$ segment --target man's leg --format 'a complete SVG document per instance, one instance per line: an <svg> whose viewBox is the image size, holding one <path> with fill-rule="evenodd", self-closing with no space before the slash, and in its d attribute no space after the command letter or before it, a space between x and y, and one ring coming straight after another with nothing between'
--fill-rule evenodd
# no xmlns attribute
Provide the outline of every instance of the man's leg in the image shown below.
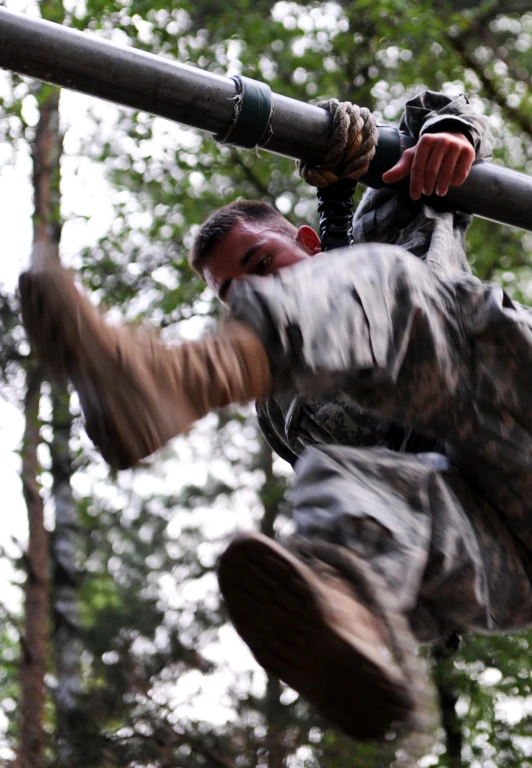
<svg viewBox="0 0 532 768"><path fill-rule="evenodd" d="M316 547L309 541L292 541L288 548L260 534L246 533L236 537L219 559L218 580L233 624L261 665L270 673L280 678L314 704L320 713L352 738L366 740L381 738L389 731L426 731L430 713L426 676L415 654L414 643L405 618L398 613L394 604L382 603L363 563L348 551L321 543Z"/></svg>
<svg viewBox="0 0 532 768"><path fill-rule="evenodd" d="M423 729L427 724L428 709L425 684L410 632L420 641L435 640L457 631L499 631L524 628L532 623L532 587L523 562L526 557L495 510L441 456L396 454L382 449L368 450L326 446L307 450L296 466L296 482L290 497L298 534L287 550L256 534L239 536L222 555L219 567L220 586L234 624L260 663L312 701L320 712L351 736L363 739L382 734L396 720L408 728Z"/></svg>
<svg viewBox="0 0 532 768"><path fill-rule="evenodd" d="M383 580L397 602L399 610L410 617L417 639L422 642L438 640L456 631L495 632L522 629L532 624L532 585L530 581L530 557L510 532L502 515L495 510L483 494L476 491L444 457L436 454L399 454L383 449L357 449L341 446L325 446L308 449L296 466L296 483L289 496L298 534L308 540L326 541L345 548L361 557Z"/></svg>
<svg viewBox="0 0 532 768"><path fill-rule="evenodd" d="M362 406L386 419L447 441L447 450L470 484L484 493L528 551L532 551L532 313L509 300L500 287L486 284L464 274L442 280L411 254L393 246L367 245L315 257L269 278L252 278L235 282L229 299L232 315L252 329L263 342L269 359L275 389L315 394L342 389Z"/></svg>
<svg viewBox="0 0 532 768"><path fill-rule="evenodd" d="M532 317L517 305L513 306L497 286L485 286L467 275L443 281L409 253L393 246L365 245L321 255L282 270L275 276L234 281L229 299L231 313L244 344L223 333L206 352L203 344L168 350L129 329L108 328L86 300L82 300L66 274L57 268L43 274L22 275L20 287L24 315L30 338L51 368L68 374L86 402L85 415L100 448L106 424L118 444L122 434L146 427L130 418L114 424L108 413L110 399L118 414L127 408L128 393L138 387L137 411L142 414L142 397L149 391L144 407L147 422L157 433L166 418L167 428L146 446L153 450L207 409L230 401L263 396L271 389L313 392L344 389L361 405L384 417L443 438L495 466L526 473L532 469L532 389L528 372L532 369ZM185 390L195 390L202 408L190 408L178 400ZM144 376L149 384L136 387Z"/></svg>
<svg viewBox="0 0 532 768"><path fill-rule="evenodd" d="M167 349L149 329L130 326L108 326L95 308L76 288L69 272L52 264L46 271L23 273L19 282L23 319L32 345L48 374L69 377L78 394L85 419L87 433L113 468L126 469L160 448L174 436L187 430L194 421L208 413L212 408L264 396L270 390L269 365L262 345L253 332L244 325L228 323L223 336Z"/></svg>
<svg viewBox="0 0 532 768"><path fill-rule="evenodd" d="M506 485L523 518L530 494L521 492L530 486L532 408L528 372L532 366L532 343L529 317L504 299L501 292L464 277L442 282L411 256L395 248L377 245L319 257L315 263L297 265L275 277L235 283L231 298L232 313L242 326L252 330L251 350L242 354L249 377L256 356L263 360L267 352L266 377L258 373L259 382L271 374L274 388L313 391L343 388L365 406L386 417L438 435L484 460L500 485L499 468L515 474ZM66 341L69 373L77 387L85 386L86 371L80 364L80 351L73 342L81 341L82 357L88 350L86 330L72 302L72 322L75 328L72 338L62 327L61 312L41 306L39 319L52 326L58 345ZM159 416L180 407L171 398L184 390L180 379L187 379L190 366L182 366L183 355L149 347L141 363L150 372L150 387L158 383L153 371L177 380L177 385L167 387ZM114 366L118 357L126 373L118 381L91 367L89 383L108 386L119 410L136 373L127 360L143 348L133 344L128 353L117 343L118 355L109 355ZM206 374L225 342L217 341L213 355L205 355L203 347L195 358L204 369L197 381L207 388ZM106 335L100 323L97 334L88 334L96 354ZM466 626L477 626L477 613L467 618ZM24 290L31 306L33 289L30 282ZM121 427L113 425L115 441L121 439ZM210 399L201 397L208 407L223 404ZM151 398L149 407L157 409L157 396ZM230 378L234 360L223 372ZM442 570L436 568L431 577L437 581ZM109 424L104 420L99 431L101 436ZM102 393L100 389L95 395L100 408ZM494 620L505 627L505 616ZM162 354L164 364L154 366ZM430 602L436 593L430 592L426 600ZM497 537L497 525L489 538ZM234 341L228 341L228 349L233 350Z"/></svg>

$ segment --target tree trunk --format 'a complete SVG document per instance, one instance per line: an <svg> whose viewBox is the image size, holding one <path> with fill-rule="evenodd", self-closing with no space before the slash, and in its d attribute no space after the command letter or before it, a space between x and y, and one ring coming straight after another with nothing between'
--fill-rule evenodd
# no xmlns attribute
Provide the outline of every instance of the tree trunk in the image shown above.
<svg viewBox="0 0 532 768"><path fill-rule="evenodd" d="M463 742L462 722L456 711L456 705L459 697L455 689L452 678L454 652L458 646L459 640L454 636L447 641L435 645L432 650L432 657L436 663L433 670L433 674L439 701L441 717L441 722L445 735L447 765L451 768L463 768L462 752Z"/></svg>
<svg viewBox="0 0 532 768"><path fill-rule="evenodd" d="M45 85L39 89L38 99L40 116L32 149L33 171L34 205L33 223L34 231L33 241L34 251L46 253L47 257L59 259L59 244L61 232L60 205L60 162L62 150L62 140L59 129L59 89Z"/></svg>
<svg viewBox="0 0 532 768"><path fill-rule="evenodd" d="M439 680L437 684L437 691L440 705L442 726L445 732L445 738L448 764L450 768L462 768L463 764L462 759L462 745L463 740L461 723L455 709L458 698L451 684Z"/></svg>
<svg viewBox="0 0 532 768"><path fill-rule="evenodd" d="M260 443L260 452L258 456L256 466L262 470L265 475L265 479L259 494L264 510L260 525L260 532L266 536L274 539L275 533L274 525L279 512L279 502L278 481L275 477L273 470L273 456L272 451L265 439L259 435Z"/></svg>
<svg viewBox="0 0 532 768"><path fill-rule="evenodd" d="M55 505L55 530L52 543L52 584L54 627L54 647L56 682L54 693L56 720L57 766L71 768L75 761L74 721L81 684L81 641L79 635L77 555L79 548L79 530L75 505L71 487L72 465L69 444L72 422L69 407L69 396L65 384L52 381L52 415L53 439L50 448L52 462L53 494ZM63 147L59 124L59 90L46 85L41 91L40 106L40 117L33 149L35 203L34 238L36 259L45 256L45 260L59 260L59 245L62 225L60 211L60 165ZM64 19L63 0L45 0L40 4L43 18L61 23Z"/></svg>
<svg viewBox="0 0 532 768"><path fill-rule="evenodd" d="M39 414L40 391L42 380L40 371L30 362L26 373L25 420L22 455L22 482L29 523L29 540L26 558L25 613L25 623L20 672L21 701L18 762L21 768L44 768L44 678L46 670L48 605L48 538L44 523L44 508L38 481L39 466L37 456L39 441Z"/></svg>
<svg viewBox="0 0 532 768"><path fill-rule="evenodd" d="M287 722L286 709L283 705L280 700L282 689L280 681L276 678L268 674L266 694L266 713L267 731L265 739L265 744L268 751L268 768L284 768L287 750L284 744L283 735L288 723Z"/></svg>
<svg viewBox="0 0 532 768"><path fill-rule="evenodd" d="M48 580L49 561L47 532L44 526L44 514L43 501L39 493L37 449L39 444L39 406L42 374L30 360L27 373L27 392L25 402L26 425L23 446L22 471L23 489L28 511L29 535L27 566L25 634L21 673L21 700L19 757L21 768L44 768L44 710L45 696L44 679L47 667L47 650L49 605ZM45 84L38 92L39 118L32 147L34 203L33 226L33 258L59 259L58 248L61 230L59 210L59 185L62 144L59 128L59 90Z"/></svg>
<svg viewBox="0 0 532 768"><path fill-rule="evenodd" d="M265 717L266 733L264 741L268 756L267 768L284 768L287 750L283 742L283 734L287 724L286 719L286 709L280 701L282 690L280 680L268 674L265 698ZM279 481L275 476L273 470L273 456L272 451L265 439L261 437L261 448L257 464L263 471L265 475L265 480L260 492L260 497L264 508L264 512L260 526L260 532L272 539L275 535L275 522L279 512L279 500L281 496L279 489Z"/></svg>
<svg viewBox="0 0 532 768"><path fill-rule="evenodd" d="M57 682L54 692L56 716L57 768L72 768L76 761L75 733L78 698L81 688L81 667L80 662L82 645L79 633L78 579L77 561L80 534L76 508L71 487L72 465L69 443L72 421L69 409L69 396L67 390L56 385L52 393L53 441L50 447L52 460L53 493L55 504L55 529L51 546L55 665Z"/></svg>

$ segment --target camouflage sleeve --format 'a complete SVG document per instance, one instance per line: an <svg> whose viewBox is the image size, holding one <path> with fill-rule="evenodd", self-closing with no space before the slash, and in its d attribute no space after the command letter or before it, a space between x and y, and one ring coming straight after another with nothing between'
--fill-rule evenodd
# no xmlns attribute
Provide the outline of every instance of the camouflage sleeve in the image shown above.
<svg viewBox="0 0 532 768"><path fill-rule="evenodd" d="M477 159L487 159L491 157L492 149L492 139L486 117L476 113L465 95L461 95L453 99L441 93L425 90L407 102L400 124L400 130L407 133L417 140L425 133L433 133L445 131L463 133L469 140L475 149Z"/></svg>

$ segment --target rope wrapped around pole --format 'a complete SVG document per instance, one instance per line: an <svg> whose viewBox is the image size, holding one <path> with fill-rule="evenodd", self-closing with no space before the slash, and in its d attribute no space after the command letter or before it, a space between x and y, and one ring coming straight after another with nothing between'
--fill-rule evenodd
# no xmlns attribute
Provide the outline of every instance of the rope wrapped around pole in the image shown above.
<svg viewBox="0 0 532 768"><path fill-rule="evenodd" d="M329 111L332 117L332 130L325 155L318 165L300 161L298 165L300 175L309 185L321 188L329 186L342 179L358 180L367 173L375 153L379 135L375 117L367 108L363 108L349 102L341 102L334 98L318 102L318 106Z"/></svg>

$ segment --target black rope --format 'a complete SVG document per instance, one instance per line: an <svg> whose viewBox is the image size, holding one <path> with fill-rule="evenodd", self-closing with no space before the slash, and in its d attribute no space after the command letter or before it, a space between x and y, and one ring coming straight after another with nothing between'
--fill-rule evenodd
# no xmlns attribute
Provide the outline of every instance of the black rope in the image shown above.
<svg viewBox="0 0 532 768"><path fill-rule="evenodd" d="M321 251L328 251L353 244L352 229L354 200L353 197L357 183L354 179L344 178L326 187L318 188L317 192L320 227Z"/></svg>

